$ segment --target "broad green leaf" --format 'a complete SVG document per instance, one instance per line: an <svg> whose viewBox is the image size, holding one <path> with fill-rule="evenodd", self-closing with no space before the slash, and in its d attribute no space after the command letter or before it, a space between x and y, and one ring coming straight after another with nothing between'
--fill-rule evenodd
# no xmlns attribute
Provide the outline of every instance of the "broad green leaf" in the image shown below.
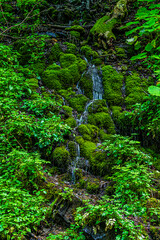
<svg viewBox="0 0 160 240"><path fill-rule="evenodd" d="M145 50L149 52L150 51L151 51L153 47L151 43L148 43L145 48Z"/></svg>
<svg viewBox="0 0 160 240"><path fill-rule="evenodd" d="M148 92L152 95L156 96L160 96L160 88L155 86L151 86L148 88Z"/></svg>
<svg viewBox="0 0 160 240"><path fill-rule="evenodd" d="M142 59L147 57L147 54L145 53L141 53L137 55L132 57L131 60L133 60Z"/></svg>

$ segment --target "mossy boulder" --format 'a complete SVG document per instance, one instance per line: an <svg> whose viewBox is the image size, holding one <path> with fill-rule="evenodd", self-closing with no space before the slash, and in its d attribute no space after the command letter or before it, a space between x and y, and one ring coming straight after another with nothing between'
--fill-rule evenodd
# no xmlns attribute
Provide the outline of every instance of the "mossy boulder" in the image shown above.
<svg viewBox="0 0 160 240"><path fill-rule="evenodd" d="M59 43L55 43L51 49L51 51L49 57L49 63L51 64L55 61L59 61L60 55L62 52L62 50Z"/></svg>
<svg viewBox="0 0 160 240"><path fill-rule="evenodd" d="M71 87L75 84L77 83L80 78L80 76L77 64L72 64L67 68L63 68L61 69L57 67L58 68L54 70L53 68L50 70L51 67L47 68L45 72L43 73L42 78L43 81L46 86L52 89L59 90L63 88L66 88Z"/></svg>
<svg viewBox="0 0 160 240"><path fill-rule="evenodd" d="M90 46L86 45L84 46L82 46L81 49L81 53L84 54L87 59L96 58L99 56L97 52L93 50L92 49Z"/></svg>
<svg viewBox="0 0 160 240"><path fill-rule="evenodd" d="M78 131L82 136L84 140L86 140L91 141L91 140L95 142L96 141L98 141L98 138L97 140L99 130L98 127L90 124L80 124L82 125L78 126Z"/></svg>
<svg viewBox="0 0 160 240"><path fill-rule="evenodd" d="M77 144L73 141L69 141L68 143L68 147L70 155L72 159L76 158L77 152Z"/></svg>
<svg viewBox="0 0 160 240"><path fill-rule="evenodd" d="M98 194L100 189L100 186L98 182L88 182L86 188L87 192L93 194Z"/></svg>
<svg viewBox="0 0 160 240"><path fill-rule="evenodd" d="M59 93L66 99L70 106L74 109L79 113L82 113L84 111L86 103L87 103L88 99L87 97L86 97L82 94L77 94L70 89L66 90L61 90Z"/></svg>
<svg viewBox="0 0 160 240"><path fill-rule="evenodd" d="M145 92L147 91L148 83L147 79L143 78L142 80L140 77L136 72L132 72L131 75L130 75L126 77L125 90L126 96L125 100L125 104L128 109L132 108L132 106L133 104L143 102L146 96Z"/></svg>
<svg viewBox="0 0 160 240"><path fill-rule="evenodd" d="M60 147L55 148L55 149L53 153L53 164L58 167L61 171L62 172L66 172L67 169L69 164L70 159L70 155L69 153L64 146Z"/></svg>
<svg viewBox="0 0 160 240"><path fill-rule="evenodd" d="M97 149L93 154L92 158L90 160L90 167L93 174L103 176L101 177L107 176L111 176L113 172L112 167L113 169L114 163L113 159L112 159L108 157L106 152L104 152L100 149Z"/></svg>
<svg viewBox="0 0 160 240"><path fill-rule="evenodd" d="M60 63L62 68L66 68L70 66L71 65L76 62L77 58L74 54L68 54L70 53L66 54L61 54L60 57Z"/></svg>
<svg viewBox="0 0 160 240"><path fill-rule="evenodd" d="M71 117L72 117L72 108L66 105L64 105L63 108L64 111L66 116Z"/></svg>
<svg viewBox="0 0 160 240"><path fill-rule="evenodd" d="M93 99L93 85L92 76L90 74L86 73L81 77L81 78L79 82L79 85L82 91L89 99Z"/></svg>
<svg viewBox="0 0 160 240"><path fill-rule="evenodd" d="M87 159L88 160L90 160L91 159L93 154L96 149L96 144L90 141L83 141L82 145L81 143L80 146L81 156Z"/></svg>
<svg viewBox="0 0 160 240"><path fill-rule="evenodd" d="M76 120L72 117L70 117L66 119L65 122L66 124L72 128L75 128L76 126Z"/></svg>
<svg viewBox="0 0 160 240"><path fill-rule="evenodd" d="M79 57L80 58L76 58L78 59L77 63L78 67L80 73L82 73L86 70L87 66L87 62Z"/></svg>
<svg viewBox="0 0 160 240"><path fill-rule="evenodd" d="M30 65L29 68L29 69L33 70L33 72L41 76L44 71L46 64L45 63L45 59L44 61L40 61Z"/></svg>
<svg viewBox="0 0 160 240"><path fill-rule="evenodd" d="M72 43L66 42L63 44L67 46L67 50L66 48L65 53L76 54L77 54L78 50L76 45Z"/></svg>
<svg viewBox="0 0 160 240"><path fill-rule="evenodd" d="M53 89L57 90L57 91L63 88L74 87L72 86L76 85L80 78L81 74L84 70L86 68L86 64L85 61L79 58L78 58L73 54L66 53L62 53L59 55L59 59L61 66L61 67L58 65L54 63L48 67L47 68L45 72L43 73L42 78L43 81L46 86Z"/></svg>
<svg viewBox="0 0 160 240"><path fill-rule="evenodd" d="M102 128L106 129L107 133L110 134L114 134L115 132L115 127L112 119L109 113L103 112L98 112L100 113L90 114L88 117L88 123L93 125L97 126L102 129Z"/></svg>
<svg viewBox="0 0 160 240"><path fill-rule="evenodd" d="M61 89L62 87L62 85L60 81L61 75L61 71L57 69L58 70L51 70L45 69L47 70L43 73L42 78L44 85L51 89L53 89L57 91Z"/></svg>
<svg viewBox="0 0 160 240"><path fill-rule="evenodd" d="M104 99L102 100L95 100L88 108L88 113L90 114L91 113L104 112L108 113L108 108L105 100Z"/></svg>
<svg viewBox="0 0 160 240"><path fill-rule="evenodd" d="M75 95L76 96L70 98L69 100L68 98L69 105L73 108L79 113L81 113L85 110L85 106L88 100L88 98L82 94L79 94Z"/></svg>
<svg viewBox="0 0 160 240"><path fill-rule="evenodd" d="M107 101L110 106L116 105L121 106L123 103L122 91L121 91L123 84L123 82L124 78L122 74L117 72L111 65L107 65L102 68L103 81L104 91L104 97Z"/></svg>

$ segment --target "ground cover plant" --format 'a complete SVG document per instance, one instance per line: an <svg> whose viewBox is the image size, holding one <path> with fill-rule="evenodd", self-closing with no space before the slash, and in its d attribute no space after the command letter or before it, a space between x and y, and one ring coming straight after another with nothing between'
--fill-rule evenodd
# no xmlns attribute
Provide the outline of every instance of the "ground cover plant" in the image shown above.
<svg viewBox="0 0 160 240"><path fill-rule="evenodd" d="M160 209L159 136L160 100L159 76L160 50L159 33L160 29L159 2L151 0L123 1L78 1L20 0L14 1L2 0L0 4L0 179L0 238L10 240L44 239L49 240L70 239L89 240L97 238L119 240L139 240L148 239L159 240ZM94 92L99 93L99 81L102 81L100 93L104 92L103 98L94 99Z"/></svg>

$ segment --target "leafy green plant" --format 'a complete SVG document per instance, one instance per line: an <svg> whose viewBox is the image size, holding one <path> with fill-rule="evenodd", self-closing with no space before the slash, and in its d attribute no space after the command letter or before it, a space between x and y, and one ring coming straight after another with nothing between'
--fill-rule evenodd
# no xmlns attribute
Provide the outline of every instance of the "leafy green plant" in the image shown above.
<svg viewBox="0 0 160 240"><path fill-rule="evenodd" d="M144 1L138 0L139 4L140 5L135 17L135 21L127 23L126 25L129 26L133 25L133 27L130 31L126 32L126 36L132 35L132 38L131 38L127 40L128 44L134 44L135 51L136 50L141 51L141 52L131 58L131 60L135 60L139 59L140 60L142 59L144 64L148 66L147 67L152 69L158 77L159 80L160 76L160 72L159 70L160 60L160 43L159 39L160 27L160 21L159 12L160 14L159 4L156 4L154 0L145 0L145 6L143 5Z"/></svg>

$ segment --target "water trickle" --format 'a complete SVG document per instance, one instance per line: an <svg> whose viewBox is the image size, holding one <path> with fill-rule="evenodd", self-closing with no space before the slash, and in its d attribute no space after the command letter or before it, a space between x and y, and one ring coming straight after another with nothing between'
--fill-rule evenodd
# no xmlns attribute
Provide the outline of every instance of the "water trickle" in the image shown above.
<svg viewBox="0 0 160 240"><path fill-rule="evenodd" d="M77 167L79 162L80 156L80 147L78 143L76 143L76 153L77 151L76 158L72 161L71 166L72 180L73 185L74 183L75 185L75 179L76 181L75 176L75 170Z"/></svg>
<svg viewBox="0 0 160 240"><path fill-rule="evenodd" d="M80 119L77 119L77 124L78 126L82 124L83 123L87 123L88 109L88 107L95 101L93 100L89 101L86 105L85 110L81 116Z"/></svg>

